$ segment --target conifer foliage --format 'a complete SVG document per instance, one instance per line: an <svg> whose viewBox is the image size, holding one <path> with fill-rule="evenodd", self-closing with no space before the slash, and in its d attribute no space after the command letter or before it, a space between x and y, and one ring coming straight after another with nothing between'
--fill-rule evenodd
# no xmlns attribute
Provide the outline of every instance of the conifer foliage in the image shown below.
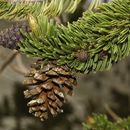
<svg viewBox="0 0 130 130"><path fill-rule="evenodd" d="M22 34L26 37L26 41L22 42L21 47L21 51L29 56L39 57L45 60L56 59L60 65L63 64L67 64L75 72L89 73L91 71L93 72L100 71L111 68L112 64L117 62L123 58L129 55L130 51L130 35L129 31L130 27L130 0L115 0L106 4L102 4L97 10L99 12L94 13L90 10L85 12L82 18L77 21L70 24L70 23L66 26L55 24L52 19L49 23L47 17L41 17L41 16L37 18L37 23L31 34L24 33ZM35 34L35 39L33 35L33 34Z"/></svg>
<svg viewBox="0 0 130 130"><path fill-rule="evenodd" d="M93 116L88 118L88 120L86 124L84 122L83 126L83 130L129 130L130 128L130 117L129 117L126 119L122 119L118 121L113 123L110 121L109 121L107 116L106 115L98 114L93 114Z"/></svg>

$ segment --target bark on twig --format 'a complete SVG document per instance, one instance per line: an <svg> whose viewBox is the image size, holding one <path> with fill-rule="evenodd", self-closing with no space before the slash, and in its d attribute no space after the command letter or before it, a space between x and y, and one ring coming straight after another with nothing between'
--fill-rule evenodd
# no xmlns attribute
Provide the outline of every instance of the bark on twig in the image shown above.
<svg viewBox="0 0 130 130"><path fill-rule="evenodd" d="M12 52L4 61L0 67L0 73L2 73L5 69L15 58L18 53L19 52L15 50L15 51Z"/></svg>
<svg viewBox="0 0 130 130"><path fill-rule="evenodd" d="M109 105L105 103L104 106L104 107L106 110L115 121L118 121L122 119L114 112L112 110L109 106Z"/></svg>
<svg viewBox="0 0 130 130"><path fill-rule="evenodd" d="M12 70L20 74L24 75L26 71L23 71L22 69L11 64L9 64ZM2 54L4 53L0 53L0 56L2 59L3 60L8 58Z"/></svg>

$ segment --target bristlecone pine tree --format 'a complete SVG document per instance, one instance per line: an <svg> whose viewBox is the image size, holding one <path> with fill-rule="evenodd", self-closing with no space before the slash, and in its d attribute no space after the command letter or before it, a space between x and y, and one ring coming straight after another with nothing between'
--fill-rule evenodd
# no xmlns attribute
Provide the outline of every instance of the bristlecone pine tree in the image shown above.
<svg viewBox="0 0 130 130"><path fill-rule="evenodd" d="M35 116L40 118L42 121L47 119L50 112L54 117L59 113L63 112L62 107L66 101L65 94L72 95L73 90L73 86L76 85L76 73L85 73L101 71L105 69L110 69L113 64L116 63L123 58L129 55L130 51L130 0L114 0L110 2L105 4L101 4L97 9L96 7L95 14L92 10L94 6L99 6L100 0L95 1L95 0L91 3L89 10L87 10L79 20L70 24L70 23L66 26L59 24L52 19L50 19L50 16L59 16L63 11L67 13L73 13L81 0L72 0L68 1L60 0L36 2L19 2L19 0L0 0L0 19L8 19L8 20L16 18L19 19L24 18L28 15L28 21L29 25L19 25L6 30L0 33L0 45L1 45L7 48L19 50L19 51L31 57L38 57L39 59L37 62L31 65L31 70L24 76L29 78L23 82L25 83L23 84L35 86L31 90L27 90L24 92L25 98L30 99L28 103L29 111L31 113Z"/></svg>

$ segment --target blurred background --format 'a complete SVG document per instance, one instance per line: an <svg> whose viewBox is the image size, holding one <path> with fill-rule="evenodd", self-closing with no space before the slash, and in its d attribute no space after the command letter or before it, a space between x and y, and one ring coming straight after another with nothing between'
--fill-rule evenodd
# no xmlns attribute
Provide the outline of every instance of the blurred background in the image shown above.
<svg viewBox="0 0 130 130"><path fill-rule="evenodd" d="M96 72L98 73L85 75L78 74L78 86L75 87L74 93L72 97L68 97L68 103L64 107L64 113L59 115L55 118L49 118L49 120L42 122L28 113L28 109L26 106L27 101L24 98L23 91L29 87L21 84L24 79L23 72L28 71L30 62L31 63L36 59L31 59L24 56L20 54L16 55L9 50L2 47L0 47L0 130L62 130L82 130L82 122L86 122L88 116L90 116L94 113L106 113L111 121L115 121L119 117L126 117L130 115L130 56L121 61L117 64L114 64L110 71ZM71 22L76 20L82 16L82 12L87 9L90 1L82 0L81 4L78 7L75 13L71 15L62 15L63 22L69 21ZM0 20L0 30L7 28L16 23L15 21L9 22L4 20ZM14 58L11 60L8 58L14 55ZM11 64L7 64L8 59ZM5 68L1 72L1 67ZM109 2L105 0L101 2Z"/></svg>

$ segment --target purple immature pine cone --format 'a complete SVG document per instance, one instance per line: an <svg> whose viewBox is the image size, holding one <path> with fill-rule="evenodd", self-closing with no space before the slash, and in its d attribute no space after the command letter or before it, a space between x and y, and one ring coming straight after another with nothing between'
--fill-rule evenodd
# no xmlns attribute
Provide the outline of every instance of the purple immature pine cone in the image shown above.
<svg viewBox="0 0 130 130"><path fill-rule="evenodd" d="M20 31L21 29L25 32L29 33L30 31L29 27L27 23L23 23L25 24L22 24L18 25L20 24L14 25L11 27L4 30L0 32L0 45L1 45L6 48L13 49L11 50L15 49L18 50L21 48L17 45L21 43L21 41L25 40L21 32Z"/></svg>

